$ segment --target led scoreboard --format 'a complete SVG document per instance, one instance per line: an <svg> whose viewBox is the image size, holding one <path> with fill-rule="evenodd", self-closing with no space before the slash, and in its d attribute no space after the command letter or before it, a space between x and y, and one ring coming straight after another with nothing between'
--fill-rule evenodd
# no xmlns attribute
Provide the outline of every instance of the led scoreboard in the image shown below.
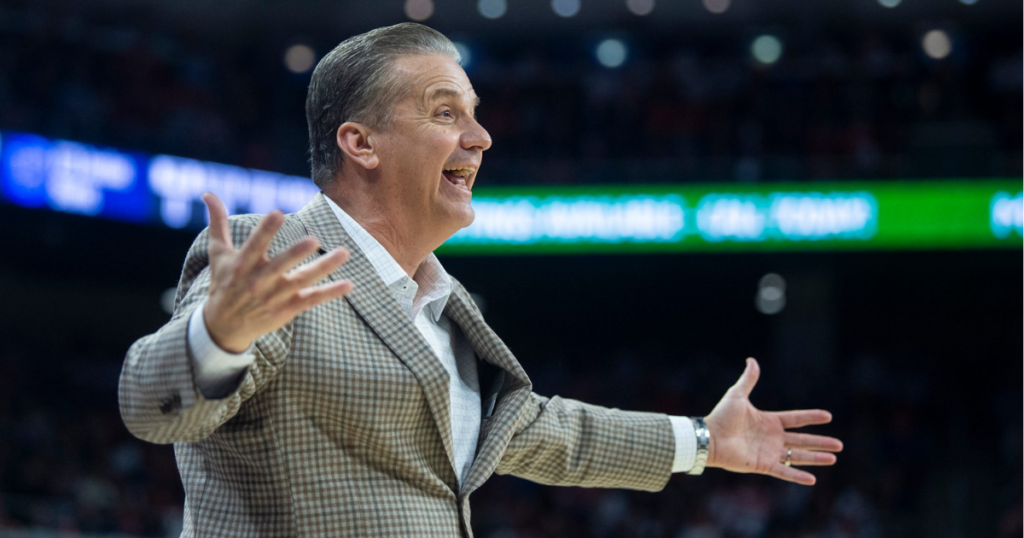
<svg viewBox="0 0 1024 538"><path fill-rule="evenodd" d="M451 238L438 252L450 254L487 254L601 252L670 252L1022 248L1022 179L916 181L736 184L706 184L528 187L488 187L485 180L474 191L475 222ZM26 207L54 210L135 223L197 229L205 226L205 212L199 197L208 190L219 195L231 212L265 213L275 208L296 212L319 191L307 178L164 155L155 155L53 139L25 133L4 132L0 134L0 200Z"/></svg>
<svg viewBox="0 0 1024 538"><path fill-rule="evenodd" d="M748 251L1021 248L1023 204L1020 180L965 180L953 181L852 182L745 185L724 184L551 188L474 188L475 223L455 235L442 248L447 253L675 251Z"/></svg>

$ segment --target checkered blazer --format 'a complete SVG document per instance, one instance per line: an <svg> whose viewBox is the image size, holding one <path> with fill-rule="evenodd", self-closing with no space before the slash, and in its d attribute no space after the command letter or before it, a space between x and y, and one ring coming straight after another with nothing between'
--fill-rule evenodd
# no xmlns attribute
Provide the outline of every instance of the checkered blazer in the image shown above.
<svg viewBox="0 0 1024 538"><path fill-rule="evenodd" d="M185 493L183 536L359 536L372 537L471 536L469 497L493 472L518 476L544 484L661 490L669 478L674 452L673 432L666 415L609 409L557 397L547 398L533 393L531 381L511 352L485 322L466 290L457 282L444 312L465 334L479 358L483 409L477 456L461 489L453 465L447 372L367 260L344 231L320 193L304 209L287 216L270 249L271 257L311 234L319 239L323 249L310 260L340 245L352 251L349 261L328 277L332 280L351 279L355 289L345 297L307 310L282 328L255 341L255 362L215 399L205 397L195 388L186 337L190 314L206 295L209 283L207 230L200 233L186 257L171 320L155 333L139 339L128 351L120 378L119 397L122 419L135 436L156 443L173 443ZM258 215L239 215L230 218L232 238L239 246L262 218Z"/></svg>

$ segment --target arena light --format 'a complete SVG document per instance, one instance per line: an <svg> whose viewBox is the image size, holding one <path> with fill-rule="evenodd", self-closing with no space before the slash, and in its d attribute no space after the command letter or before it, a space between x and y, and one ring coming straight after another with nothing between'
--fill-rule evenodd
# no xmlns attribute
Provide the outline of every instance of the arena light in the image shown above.
<svg viewBox="0 0 1024 538"><path fill-rule="evenodd" d="M726 12L729 8L731 4L731 0L703 0L703 4L706 9L710 12L714 14L721 14Z"/></svg>
<svg viewBox="0 0 1024 538"><path fill-rule="evenodd" d="M959 0L961 4L968 5L973 5L977 3L979 1L977 0Z"/></svg>
<svg viewBox="0 0 1024 538"><path fill-rule="evenodd" d="M934 59L939 60L946 58L952 52L952 42L949 36L945 31L938 29L934 29L927 32L922 39L921 44L922 48L926 55Z"/></svg>
<svg viewBox="0 0 1024 538"><path fill-rule="evenodd" d="M311 70L315 63L316 59L315 51L309 46L302 44L296 44L289 47L286 51L284 57L284 65L290 72L298 74L305 73Z"/></svg>
<svg viewBox="0 0 1024 538"><path fill-rule="evenodd" d="M479 13L484 17L490 19L498 19L505 15L507 8L507 0L479 0L477 5Z"/></svg>
<svg viewBox="0 0 1024 538"><path fill-rule="evenodd" d="M780 59L783 51L783 46L781 40L775 36L771 35L761 35L752 42L750 50L754 59L763 64L768 65L775 63Z"/></svg>
<svg viewBox="0 0 1024 538"><path fill-rule="evenodd" d="M560 17L569 18L574 16L581 10L581 4L580 0L552 0L551 5L553 11Z"/></svg>
<svg viewBox="0 0 1024 538"><path fill-rule="evenodd" d="M472 53L470 48L465 43L458 41L454 41L453 43L460 56L460 60L459 64L465 69L468 69L472 63Z"/></svg>
<svg viewBox="0 0 1024 538"><path fill-rule="evenodd" d="M172 287L164 290L161 294L159 301L162 309L169 315L173 315L174 311L174 304L177 293L177 287Z"/></svg>
<svg viewBox="0 0 1024 538"><path fill-rule="evenodd" d="M621 40L615 39L605 39L599 43L595 50L595 55L599 63L603 66L609 68L616 68L622 65L628 57L628 50L625 44Z"/></svg>
<svg viewBox="0 0 1024 538"><path fill-rule="evenodd" d="M415 21L423 21L429 19L432 15L434 11L434 4L433 0L406 0L404 7L405 13L408 18Z"/></svg>
<svg viewBox="0 0 1024 538"><path fill-rule="evenodd" d="M894 8L898 6L903 0L878 0L878 3L882 6L888 8Z"/></svg>
<svg viewBox="0 0 1024 538"><path fill-rule="evenodd" d="M632 13L639 16L645 16L651 13L655 7L655 0L626 0L627 9Z"/></svg>
<svg viewBox="0 0 1024 538"><path fill-rule="evenodd" d="M777 314L783 310L786 304L786 283L783 277L775 273L768 273L759 280L757 293L755 297L755 306L758 311L767 315L773 315Z"/></svg>

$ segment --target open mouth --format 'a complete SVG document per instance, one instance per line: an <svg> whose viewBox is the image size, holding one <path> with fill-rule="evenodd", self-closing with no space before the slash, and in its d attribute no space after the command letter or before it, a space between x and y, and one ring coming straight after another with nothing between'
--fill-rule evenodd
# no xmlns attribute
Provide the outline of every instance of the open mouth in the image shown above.
<svg viewBox="0 0 1024 538"><path fill-rule="evenodd" d="M442 173L443 177L450 183L456 187L467 191L471 191L469 181L477 170L473 167L454 167L452 168L445 168Z"/></svg>

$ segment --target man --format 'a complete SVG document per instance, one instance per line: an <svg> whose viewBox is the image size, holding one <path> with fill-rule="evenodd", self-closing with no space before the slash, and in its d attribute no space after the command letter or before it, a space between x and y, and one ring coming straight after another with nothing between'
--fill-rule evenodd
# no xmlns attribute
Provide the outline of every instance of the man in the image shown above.
<svg viewBox="0 0 1024 538"><path fill-rule="evenodd" d="M131 433L154 443L173 443L186 494L184 536L471 536L469 496L495 471L547 484L661 490L673 471L699 474L706 466L766 474L810 486L815 477L790 465L832 465L842 444L834 438L788 432L784 429L830 422L829 413L819 410L764 413L747 400L760 372L754 359L706 420L615 410L533 393L529 376L485 321L464 288L445 271L431 251L473 220L471 193L490 135L475 121L476 96L450 40L423 25L399 24L347 39L321 61L313 74L307 100L313 179L323 192L296 214L243 215L230 218L214 194L204 195L211 221L187 254L171 320L160 330L137 341L128 352L120 379L120 412Z"/></svg>

